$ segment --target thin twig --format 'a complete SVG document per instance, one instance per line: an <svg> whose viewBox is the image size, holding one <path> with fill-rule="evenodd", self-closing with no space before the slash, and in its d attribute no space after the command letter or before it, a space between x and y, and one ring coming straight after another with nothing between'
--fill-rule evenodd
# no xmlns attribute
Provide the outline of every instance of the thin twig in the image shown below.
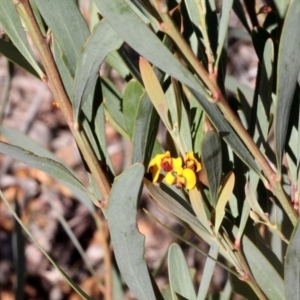
<svg viewBox="0 0 300 300"><path fill-rule="evenodd" d="M112 267L111 250L108 243L108 235L107 222L103 222L97 213L96 212L93 216L100 236L100 241L104 251L105 276L105 299L108 300L113 300L113 291L112 272Z"/></svg>
<svg viewBox="0 0 300 300"><path fill-rule="evenodd" d="M33 13L30 5L29 0L22 0L18 1L14 0L17 10L24 22L39 53L41 60L46 72L47 76L45 75L41 78L43 82L48 84L55 98L59 103L59 105L69 127L80 150L91 172L95 178L104 202L102 206L106 206L110 189L110 185L103 171L96 162L98 161L96 156L90 144L85 141L82 135L84 135L80 128L79 124L74 124L73 111L71 104L64 87L51 51L44 37L41 32Z"/></svg>

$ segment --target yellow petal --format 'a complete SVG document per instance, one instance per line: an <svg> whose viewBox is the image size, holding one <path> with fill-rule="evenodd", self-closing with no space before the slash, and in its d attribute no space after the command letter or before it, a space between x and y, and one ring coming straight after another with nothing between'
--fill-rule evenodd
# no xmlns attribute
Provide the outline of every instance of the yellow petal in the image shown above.
<svg viewBox="0 0 300 300"><path fill-rule="evenodd" d="M153 184L155 181L156 183L159 177L160 171L160 170L159 166L155 164L155 165L152 166L152 180Z"/></svg>
<svg viewBox="0 0 300 300"><path fill-rule="evenodd" d="M155 157L151 159L150 164L149 162L148 170L156 164L156 155Z"/></svg>
<svg viewBox="0 0 300 300"><path fill-rule="evenodd" d="M160 155L156 155L155 157L151 159L150 164L149 162L148 170L152 167L156 165L158 166L161 164L158 163L160 160L158 156Z"/></svg>
<svg viewBox="0 0 300 300"><path fill-rule="evenodd" d="M201 169L201 165L199 161L194 157L194 153L192 152L187 152L186 155L185 160L185 164L187 168L190 168L196 172L199 172Z"/></svg>
<svg viewBox="0 0 300 300"><path fill-rule="evenodd" d="M201 163L197 160L195 158L196 168L195 172L199 172L202 168Z"/></svg>
<svg viewBox="0 0 300 300"><path fill-rule="evenodd" d="M191 151L192 152L188 152L187 151L185 160L191 160L196 159L194 157L194 153Z"/></svg>
<svg viewBox="0 0 300 300"><path fill-rule="evenodd" d="M185 186L187 190L192 189L195 187L196 183L196 176L194 172L190 169L189 168L185 168L182 173L182 176L185 178L186 182Z"/></svg>
<svg viewBox="0 0 300 300"><path fill-rule="evenodd" d="M170 185L174 184L174 183L176 179L177 178L173 176L172 172L168 172L165 177L165 182Z"/></svg>
<svg viewBox="0 0 300 300"><path fill-rule="evenodd" d="M168 151L166 151L164 155L166 157L170 157L170 152Z"/></svg>
<svg viewBox="0 0 300 300"><path fill-rule="evenodd" d="M158 168L160 168L161 162L168 152L167 150L166 154L158 154L153 158L151 160L148 167L148 170L152 167L156 165L157 165Z"/></svg>
<svg viewBox="0 0 300 300"><path fill-rule="evenodd" d="M179 158L173 158L172 161L173 167L173 171L176 171L177 173L177 169L182 168L182 161L181 157L177 157Z"/></svg>
<svg viewBox="0 0 300 300"><path fill-rule="evenodd" d="M181 167L177 167L176 172L178 176L181 176L183 172L184 169L180 166Z"/></svg>

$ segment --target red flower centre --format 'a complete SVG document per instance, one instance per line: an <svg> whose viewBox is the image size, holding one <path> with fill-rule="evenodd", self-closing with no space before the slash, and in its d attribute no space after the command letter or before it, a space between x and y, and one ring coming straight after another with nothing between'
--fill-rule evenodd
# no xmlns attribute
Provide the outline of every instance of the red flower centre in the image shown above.
<svg viewBox="0 0 300 300"><path fill-rule="evenodd" d="M161 163L161 167L164 171L169 172L173 170L173 166L171 162L167 160L163 160Z"/></svg>

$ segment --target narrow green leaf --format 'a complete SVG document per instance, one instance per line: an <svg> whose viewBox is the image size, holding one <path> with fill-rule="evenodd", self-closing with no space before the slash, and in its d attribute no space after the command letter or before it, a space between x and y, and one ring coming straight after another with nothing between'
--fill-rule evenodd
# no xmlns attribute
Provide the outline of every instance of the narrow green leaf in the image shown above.
<svg viewBox="0 0 300 300"><path fill-rule="evenodd" d="M119 133L130 140L130 137L127 131L126 126L124 115L122 111L122 98L119 92L116 88L115 85L107 78L103 77L101 78L101 82L103 97L103 101L106 111L106 115L109 119L110 122Z"/></svg>
<svg viewBox="0 0 300 300"><path fill-rule="evenodd" d="M142 81L139 69L130 52L125 45L124 43L118 51L119 54L121 58L126 65L132 77L134 78L142 84Z"/></svg>
<svg viewBox="0 0 300 300"><path fill-rule="evenodd" d="M124 296L123 281L120 274L116 269L116 267L112 266L112 280L113 290L112 288L113 295L113 299L124 299L125 295Z"/></svg>
<svg viewBox="0 0 300 300"><path fill-rule="evenodd" d="M200 48L202 50L201 47L202 46L201 41L202 40L199 40L195 31L193 32L192 32L189 38L189 43L191 48L193 52L193 53L197 55L198 53L198 49ZM203 56L204 58L204 54L203 51L200 52ZM199 58L200 60L200 57Z"/></svg>
<svg viewBox="0 0 300 300"><path fill-rule="evenodd" d="M193 151L192 144L191 135L185 133L191 132L189 120L188 113L182 93L181 88L178 83L175 79L171 78L171 83L168 89L165 94L166 100L167 101L172 125L173 129L173 136L179 136L179 140L181 145L185 152Z"/></svg>
<svg viewBox="0 0 300 300"><path fill-rule="evenodd" d="M254 140L259 147L262 152L266 152L267 144L268 133L270 118L270 110L272 102L273 78L272 73L273 75L274 52L274 48L272 40L268 38L264 45L261 67L259 85L257 91L258 91L257 100L256 118L255 125Z"/></svg>
<svg viewBox="0 0 300 300"><path fill-rule="evenodd" d="M218 67L219 62L222 52L227 35L228 31L228 27L230 14L233 3L233 0L223 0L222 3L221 15L219 23L218 43L216 54L216 66Z"/></svg>
<svg viewBox="0 0 300 300"><path fill-rule="evenodd" d="M181 109L180 107L181 116L180 114L179 130L179 134L181 143L183 148L186 152L190 152L193 151L191 135L189 134L187 134L187 132L190 133L191 131L188 114L187 110L183 102L184 101L180 101Z"/></svg>
<svg viewBox="0 0 300 300"><path fill-rule="evenodd" d="M81 116L81 124L88 139L98 159L104 167L105 164L108 168L108 175L113 177L114 171L107 149L106 142L105 127L105 123L104 104L102 99L101 82L99 77L94 87L93 87L91 92L85 100L81 108L83 113Z"/></svg>
<svg viewBox="0 0 300 300"><path fill-rule="evenodd" d="M98 159L102 165L106 165L109 169L108 168L109 175L113 176L114 172L110 157L107 150L105 128L105 120L104 105L102 95L100 78L98 78L96 84L89 95L87 97L81 107L83 113L81 116L81 124L90 143Z"/></svg>
<svg viewBox="0 0 300 300"><path fill-rule="evenodd" d="M175 295L175 293L185 298L182 299L196 300L196 294L191 277L185 258L181 249L178 244L173 244L169 247L168 258L168 263L169 277L170 285L173 297L173 300L176 300L177 298Z"/></svg>
<svg viewBox="0 0 300 300"><path fill-rule="evenodd" d="M196 27L198 27L200 22L200 16L199 11L197 6L196 1L192 0L185 0L186 7L189 15L190 19Z"/></svg>
<svg viewBox="0 0 300 300"><path fill-rule="evenodd" d="M178 189L175 185L169 185L163 182L159 185L161 189L172 197L178 202L182 204L185 208L194 214L195 214L191 208L191 205L189 204L187 195L186 191L182 189Z"/></svg>
<svg viewBox="0 0 300 300"><path fill-rule="evenodd" d="M34 14L34 16L43 35L46 36L47 32L46 31L44 22L40 13L34 1L36 0L29 0L31 8Z"/></svg>
<svg viewBox="0 0 300 300"><path fill-rule="evenodd" d="M248 101L253 101L254 94L254 90L247 85L242 83L236 78L232 76L228 75L226 75L225 82L225 86L227 90L235 94L238 91L236 90L241 90L246 97Z"/></svg>
<svg viewBox="0 0 300 300"><path fill-rule="evenodd" d="M198 219L207 230L208 232L212 233L210 222L210 221L206 213L203 202L203 198L200 192L196 186L195 188L189 191L189 198L194 211Z"/></svg>
<svg viewBox="0 0 300 300"><path fill-rule="evenodd" d="M144 95L140 98L135 118L133 135L132 140L132 163L141 162L147 168L153 154L158 154L157 152L161 153L161 148L162 148L156 139L159 123L159 117L148 96L145 92Z"/></svg>
<svg viewBox="0 0 300 300"><path fill-rule="evenodd" d="M148 191L155 201L162 205L168 211L169 211L176 216L181 220L187 223L200 229L201 234L200 235L206 242L210 242L211 237L205 227L204 227L193 213L193 211L189 204L183 199L179 203L179 199L175 200L175 197L172 197L157 186L146 179L144 179L144 183Z"/></svg>
<svg viewBox="0 0 300 300"><path fill-rule="evenodd" d="M52 31L61 51L63 60L66 64L72 76L74 78L78 55L81 48L89 35L89 29L81 13L73 0L63 0L65 1L55 0L48 1L40 0L34 0L38 8L46 23Z"/></svg>
<svg viewBox="0 0 300 300"><path fill-rule="evenodd" d="M11 213L15 219L20 225L24 231L39 249L45 256L49 261L59 272L62 276L69 284L74 290L74 291L84 299L87 300L91 300L91 298L73 281L63 270L60 266L55 263L55 262L48 254L40 244L36 238L35 238L24 224L10 205L9 201L7 200L1 190L0 191L0 196L1 198L9 209Z"/></svg>
<svg viewBox="0 0 300 300"><path fill-rule="evenodd" d="M32 66L25 58L19 50L12 44L2 39L0 39L0 53L3 55L8 59L15 64L16 64L36 77L40 77L36 71Z"/></svg>
<svg viewBox="0 0 300 300"><path fill-rule="evenodd" d="M260 300L257 296L253 290L246 282L242 281L238 278L235 276L231 274L229 274L230 278L230 283L232 287L234 294L238 294L242 296L242 299L255 300Z"/></svg>
<svg viewBox="0 0 300 300"><path fill-rule="evenodd" d="M90 95L85 103L84 107L84 112L86 111L89 116L86 116L86 114L82 115L81 120L81 125L83 128L87 138L89 141L99 161L103 156L101 152L102 149L99 149L99 145L96 140L95 137L95 128L96 124L94 124L95 112L95 110L97 114L96 107L93 106L93 99ZM104 106L102 103L98 106Z"/></svg>
<svg viewBox="0 0 300 300"><path fill-rule="evenodd" d="M171 289L169 285L167 286L162 287L162 292L161 290L164 300L173 300Z"/></svg>
<svg viewBox="0 0 300 300"><path fill-rule="evenodd" d="M191 119L190 123L191 123L190 127L193 146L193 151L199 158L201 155L201 147L202 141L204 134L204 113L202 108L199 104L199 103L195 97L186 87L187 86L183 86L183 90L189 102L190 108L190 119Z"/></svg>
<svg viewBox="0 0 300 300"><path fill-rule="evenodd" d="M208 294L209 289L210 285L213 275L217 258L219 252L219 248L217 243L212 243L208 255L213 258L214 258L214 260L208 257L207 257L202 276L197 296L197 300L205 300Z"/></svg>
<svg viewBox="0 0 300 300"><path fill-rule="evenodd" d="M157 299L154 290L144 256L144 237L138 230L136 220L137 210L137 206L140 196L142 180L145 172L144 167L140 164L135 164L115 179L109 198L107 216L109 228L115 255L119 268L123 277L130 289L138 299Z"/></svg>
<svg viewBox="0 0 300 300"><path fill-rule="evenodd" d="M267 217L259 204L257 199L250 184L250 182L247 182L245 189L245 192L246 198L252 210L264 221L268 221L268 217Z"/></svg>
<svg viewBox="0 0 300 300"><path fill-rule="evenodd" d="M148 61L144 58L140 58L140 63L139 63L141 74L145 88L149 96L161 119L165 125L170 132L172 130L172 126L169 120L169 109L167 101L159 81L154 71Z"/></svg>
<svg viewBox="0 0 300 300"><path fill-rule="evenodd" d="M202 29L201 27L201 31L203 35L206 30L206 34L208 35L209 43L209 47L211 50L213 55L215 56L217 50L218 40L218 26L219 20L217 14L216 5L215 0L207 0L209 1L202 2L202 4L198 3L197 7L200 13L200 26L204 28ZM201 51L206 51L205 49L207 46L205 42L204 45L204 49ZM201 10L201 6L203 7Z"/></svg>
<svg viewBox="0 0 300 300"><path fill-rule="evenodd" d="M297 129L298 127L297 145L297 156L296 154L297 160L297 171L296 175L297 179L297 185L299 188L300 184L300 129L300 117L298 120L298 124ZM298 200L300 196L300 189L298 189ZM300 107L299 105L299 110L297 111L300 111ZM300 73L299 74L300 76Z"/></svg>
<svg viewBox="0 0 300 300"><path fill-rule="evenodd" d="M243 202L243 207L241 215L241 221L240 219L239 229L236 238L236 240L239 244L241 239L241 238L244 232L248 219L250 211L250 206L248 202L246 201Z"/></svg>
<svg viewBox="0 0 300 300"><path fill-rule="evenodd" d="M22 24L15 7L12 0L0 0L0 22L4 30L12 41L15 46L26 59L28 62L36 72L37 74L41 75L42 71L38 65L35 59L26 37Z"/></svg>
<svg viewBox="0 0 300 300"><path fill-rule="evenodd" d="M258 58L261 64L263 61L263 55L265 47L266 41L271 38L271 36L268 31L261 27L257 27L252 30L252 42Z"/></svg>
<svg viewBox="0 0 300 300"><path fill-rule="evenodd" d="M99 143L99 145L98 149L100 153L100 159L102 163L109 167L110 172L114 175L114 171L110 157L107 148L106 138L105 113L103 101L98 107L96 111L95 117L93 121L94 127L94 133Z"/></svg>
<svg viewBox="0 0 300 300"><path fill-rule="evenodd" d="M276 227L276 229L283 233L287 236L286 232L290 233L293 232L294 226L293 229L291 223L287 224L286 219L286 215L283 209L274 203L271 207L270 216L269 214L269 219ZM283 263L284 265L286 250L287 252L287 244L283 243L281 237L276 233L270 230L269 229L270 239L270 248L272 251L276 256L282 265Z"/></svg>
<svg viewBox="0 0 300 300"><path fill-rule="evenodd" d="M126 127L127 131L131 138L133 137L133 133L135 124L135 121L137 114L139 102L141 98L144 93L144 89L142 85L137 81L134 79L127 84L124 91L123 96L122 104Z"/></svg>
<svg viewBox="0 0 300 300"><path fill-rule="evenodd" d="M233 5L233 9L235 13L245 28L250 34L251 30L248 23L245 12L244 11L243 6L241 4L240 0L234 0Z"/></svg>
<svg viewBox="0 0 300 300"><path fill-rule="evenodd" d="M203 139L202 146L202 158L203 166L207 175L209 186L211 198L211 203L214 208L217 204L218 192L220 187L222 172L222 160L221 145L218 134L213 131L206 134Z"/></svg>
<svg viewBox="0 0 300 300"><path fill-rule="evenodd" d="M268 299L285 299L284 290L284 284L283 280L271 264L258 248L254 245L246 235L244 235L242 241L242 248L244 252L245 257L253 275L256 281ZM234 227L232 232L236 235L238 231L238 227Z"/></svg>
<svg viewBox="0 0 300 300"><path fill-rule="evenodd" d="M119 37L106 20L103 20L97 24L80 53L77 63L74 84L74 101L73 103L75 119L78 120L80 110L82 103L87 97L95 85L98 77L99 77L99 72L100 66L107 55L110 51L118 49L124 41Z"/></svg>
<svg viewBox="0 0 300 300"><path fill-rule="evenodd" d="M277 9L279 15L281 19L284 19L285 16L289 5L291 1L292 0L273 0L273 2L274 4Z"/></svg>
<svg viewBox="0 0 300 300"><path fill-rule="evenodd" d="M125 79L125 78L130 76L130 71L128 67L120 55L118 51L112 51L106 56L105 61L107 63L114 69L115 69L120 76Z"/></svg>
<svg viewBox="0 0 300 300"><path fill-rule="evenodd" d="M2 142L0 142L0 152L22 162L30 166L38 169L45 172L53 177L58 180L60 180L65 183L75 187L89 196L94 202L98 202L94 195L78 180L72 172L61 163L49 158L39 156L30 151L25 150L25 149Z"/></svg>
<svg viewBox="0 0 300 300"><path fill-rule="evenodd" d="M229 277L226 282L225 286L222 291L218 300L228 300L232 299L232 288Z"/></svg>
<svg viewBox="0 0 300 300"><path fill-rule="evenodd" d="M293 232L288 249L286 254L284 274L285 274L285 291L286 299L293 300L300 300L300 287L299 283L300 275L300 222L298 222Z"/></svg>
<svg viewBox="0 0 300 300"><path fill-rule="evenodd" d="M286 153L287 157L288 166L291 178L292 184L296 184L298 176L299 169L298 168L298 161L300 158L298 155L299 135L299 129L297 129L293 126L291 130L289 139L288 144L288 148ZM298 105L298 109L299 111L299 107Z"/></svg>
<svg viewBox="0 0 300 300"><path fill-rule="evenodd" d="M232 193L229 200L229 205L231 213L233 217L233 218L237 218L239 215L239 205L237 197Z"/></svg>
<svg viewBox="0 0 300 300"><path fill-rule="evenodd" d="M254 110L252 110L249 104L253 102L253 99L248 99L245 95L243 91L238 88L236 92L237 99L241 105L242 109L237 111L237 112L242 123L247 130L249 129L249 124L251 125L254 112Z"/></svg>
<svg viewBox="0 0 300 300"><path fill-rule="evenodd" d="M63 59L63 55L60 50L57 42L54 38L53 43L53 53L54 57L58 70L63 82L64 86L69 98L72 102L74 101L73 88L74 83L73 78L67 66L65 61Z"/></svg>
<svg viewBox="0 0 300 300"><path fill-rule="evenodd" d="M275 117L275 138L276 148L277 168L281 173L282 163L282 157L286 139L288 124L291 106L297 83L298 76L300 68L300 53L299 49L300 41L300 36L296 28L300 28L300 20L299 16L300 12L300 2L296 0L291 0L286 16L282 31L279 47L278 61L277 78L277 101Z"/></svg>
<svg viewBox="0 0 300 300"><path fill-rule="evenodd" d="M182 99L179 99L179 95L178 88L179 90L178 84L179 83L175 80L171 78L171 83L165 93L165 97L169 111L169 118L173 126L175 125L179 127L181 122L180 117L181 119L181 105Z"/></svg>
<svg viewBox="0 0 300 300"><path fill-rule="evenodd" d="M235 181L235 177L233 172L229 172L223 181L222 187L220 191L216 207L215 208L215 225L214 229L216 234L218 232L222 222L225 215L225 209L227 202L228 202L233 191Z"/></svg>

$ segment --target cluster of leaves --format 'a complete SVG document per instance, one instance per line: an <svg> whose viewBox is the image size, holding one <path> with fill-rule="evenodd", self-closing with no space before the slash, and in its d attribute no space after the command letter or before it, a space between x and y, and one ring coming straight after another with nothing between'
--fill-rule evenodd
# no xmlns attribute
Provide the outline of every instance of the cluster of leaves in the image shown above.
<svg viewBox="0 0 300 300"><path fill-rule="evenodd" d="M230 267L222 265L230 274L220 299L228 299L233 291L251 299L300 299L300 294L294 295L294 286L298 286L299 244L300 235L298 223L299 175L299 97L298 78L300 67L299 0L271 1L271 6L260 10L267 14L262 22L258 19L253 1L244 1L245 11L239 0L223 0L221 7L216 7L215 2L190 0L166 3L162 0L93 0L90 30L74 0L22 0L18 1L0 0L0 20L6 35L0 41L0 52L8 58L48 84L64 115L85 162L93 191L86 188L72 171L51 154L37 147L26 147L26 137L16 138L18 134L7 128L1 130L11 144L0 142L0 151L46 172L67 184L91 211L95 212L95 205L101 207L106 217L118 266L126 282L138 299L205 299L218 256L225 257ZM199 290L196 294L183 254L177 244L169 248L169 272L170 286L162 292L157 288L144 259L144 237L140 235L136 227L136 208L143 184L152 200L187 224L192 231L211 246ZM155 184L143 177L151 159L165 151L156 137L160 119L166 127L168 148L174 156L185 157L186 153L193 153L202 160L206 187L200 182L187 191L174 189L162 183ZM225 74L228 34L235 38L251 39L259 61L255 91L245 87L236 79ZM105 117L121 135L132 142L131 167L116 178L106 149L105 132ZM108 78L99 76L99 69L104 60L124 78L126 85L122 96ZM229 32L228 25L231 10L237 15L245 29ZM21 19L40 55L41 64L37 62L28 44ZM228 103L225 94L231 94L240 109L235 111ZM126 44L136 51L141 57L138 63L133 59ZM253 221L267 229L263 235L253 229ZM71 283L83 297L88 298L75 284ZM108 166L104 172L99 162ZM275 148L272 144L272 133L275 140ZM99 11L103 19L98 21Z"/></svg>

